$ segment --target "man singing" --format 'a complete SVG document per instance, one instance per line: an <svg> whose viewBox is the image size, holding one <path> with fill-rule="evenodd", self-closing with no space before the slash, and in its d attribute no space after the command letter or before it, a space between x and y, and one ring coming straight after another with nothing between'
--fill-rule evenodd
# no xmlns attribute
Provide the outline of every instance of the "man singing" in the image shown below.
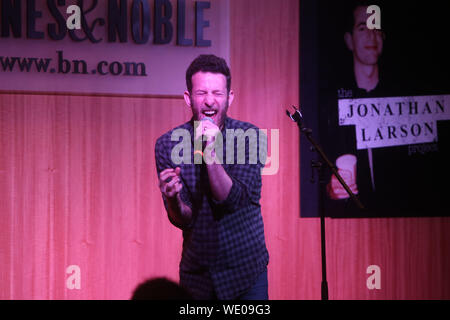
<svg viewBox="0 0 450 320"><path fill-rule="evenodd" d="M185 100L193 115L190 121L162 135L156 142L155 155L160 188L170 223L183 230L183 250L180 265L180 283L195 299L223 299L262 300L268 299L267 265L269 258L265 242L264 229L260 206L261 186L261 170L265 163L265 159L256 163L250 160L253 152L260 154L259 149L267 147L265 139L252 140L248 139L240 146L232 141L226 141L228 132L253 130L259 133L259 129L251 124L227 117L227 111L234 98L234 94L231 88L231 76L230 71L224 59L211 55L200 55L191 63L186 73L187 90L184 94ZM203 148L189 154L191 161L176 166L171 156L173 148L180 142L171 140L172 133L182 128L190 133L192 150L197 149L193 146L200 140ZM216 148L211 148L220 137L223 154L233 151L234 159L224 162L216 158ZM239 153L241 147L245 148L245 162L237 160ZM200 164L193 158L199 155L205 159Z"/></svg>

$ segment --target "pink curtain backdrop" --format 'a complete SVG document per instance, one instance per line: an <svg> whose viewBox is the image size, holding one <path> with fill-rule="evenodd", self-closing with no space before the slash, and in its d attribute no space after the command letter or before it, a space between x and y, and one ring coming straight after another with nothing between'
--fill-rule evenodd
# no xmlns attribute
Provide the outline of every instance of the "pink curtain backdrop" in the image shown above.
<svg viewBox="0 0 450 320"><path fill-rule="evenodd" d="M154 158L154 143L158 136L191 117L182 99L14 94L1 93L0 101L0 299L129 299L136 285L150 277L167 277L177 282L182 239L181 232L168 222L158 188ZM230 116L252 122L261 128L280 130L280 166L277 175L263 176L262 207L270 256L269 273L269 294L271 299L320 299L321 266L319 220L299 218L299 137L297 128L284 114L284 108L299 102L299 38L299 2L295 0L231 0L231 61L236 99L230 110ZM450 218L395 218L389 219L327 219L328 280L331 299L450 299ZM374 264L381 268L380 289L367 288L367 267ZM66 272L71 265L79 266L80 289L70 287L72 271Z"/></svg>

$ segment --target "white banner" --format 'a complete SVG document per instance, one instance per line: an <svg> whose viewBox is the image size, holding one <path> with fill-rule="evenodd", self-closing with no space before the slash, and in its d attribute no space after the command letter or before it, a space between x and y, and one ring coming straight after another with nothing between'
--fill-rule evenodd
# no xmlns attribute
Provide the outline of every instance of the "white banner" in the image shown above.
<svg viewBox="0 0 450 320"><path fill-rule="evenodd" d="M442 120L450 120L450 95L439 95L435 96L419 96L372 98L356 99L339 99L339 126L354 125L356 130L357 150L364 149L415 144L438 142L437 121Z"/></svg>
<svg viewBox="0 0 450 320"><path fill-rule="evenodd" d="M101 94L123 94L181 96L186 88L185 73L190 63L200 54L214 54L222 57L230 64L230 41L229 0L212 0L206 1L184 0L171 0L81 1L31 0L29 1L4 1L13 5L2 5L2 18L6 17L0 25L0 91L60 92L64 93ZM79 24L74 23L72 30L73 15L66 11L76 4L81 4Z"/></svg>

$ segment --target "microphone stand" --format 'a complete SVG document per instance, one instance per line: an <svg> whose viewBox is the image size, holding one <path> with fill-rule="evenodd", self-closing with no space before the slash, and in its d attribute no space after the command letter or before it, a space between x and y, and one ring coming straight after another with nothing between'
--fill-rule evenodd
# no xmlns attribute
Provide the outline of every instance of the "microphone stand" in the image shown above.
<svg viewBox="0 0 450 320"><path fill-rule="evenodd" d="M311 129L304 127L302 119L304 119L299 109L294 106L295 112L291 115L287 109L286 114L297 124L301 133L303 133L312 145L312 151L315 151L319 155L323 162L319 161L313 161L312 166L313 168L317 168L319 171L320 195L319 193L320 217L321 245L322 278L321 289L321 296L322 300L328 300L328 287L326 269L326 253L325 230L325 181L323 175L323 167L325 166L329 168L359 208L363 210L365 209L361 202L359 200L353 193L341 176L338 172L337 169L331 162L323 151L319 144L313 139Z"/></svg>

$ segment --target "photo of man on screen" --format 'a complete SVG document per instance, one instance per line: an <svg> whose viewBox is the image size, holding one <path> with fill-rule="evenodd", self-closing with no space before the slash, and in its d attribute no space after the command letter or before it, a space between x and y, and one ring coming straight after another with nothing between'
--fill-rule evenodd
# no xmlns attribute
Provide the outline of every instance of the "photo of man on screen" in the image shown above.
<svg viewBox="0 0 450 320"><path fill-rule="evenodd" d="M432 60L423 56L425 34L410 44L422 49L418 52L404 57L404 42L408 39L401 34L403 27L400 20L391 18L402 11L400 6L382 1L352 1L340 6L334 4L342 21L334 21L343 25L335 31L322 27L324 40L321 44L321 92L320 127L322 144L336 166L339 173L352 191L366 207L367 211L360 211L351 200L349 195L333 174L329 174L326 187L327 200L326 209L328 215L338 217L424 215L433 215L445 208L442 191L435 187L435 181L449 175L438 169L446 161L442 151L448 146L448 131L445 116L426 122L429 111L433 108L442 113L448 113L447 98L443 96L450 93L444 90L432 92L423 84L427 82L426 65ZM361 129L356 125L344 124L339 109L345 100L347 105L357 103L351 109L355 114L357 110L377 129L370 137L365 128L363 138L371 142L372 146L361 147ZM394 144L392 141L401 136L419 134L426 135L428 128L435 135L434 139L424 143L407 142ZM368 7L376 4L381 10L381 28L368 28L367 20L372 16ZM409 104L405 101L413 100L418 96L430 96L424 104ZM429 127L414 123L408 127L405 121L414 117ZM409 14L411 18L420 11L414 8ZM331 49L340 41L341 51ZM412 65L408 74L404 73L405 65ZM356 109L359 102L364 101L363 109ZM374 140L378 143L375 147Z"/></svg>

